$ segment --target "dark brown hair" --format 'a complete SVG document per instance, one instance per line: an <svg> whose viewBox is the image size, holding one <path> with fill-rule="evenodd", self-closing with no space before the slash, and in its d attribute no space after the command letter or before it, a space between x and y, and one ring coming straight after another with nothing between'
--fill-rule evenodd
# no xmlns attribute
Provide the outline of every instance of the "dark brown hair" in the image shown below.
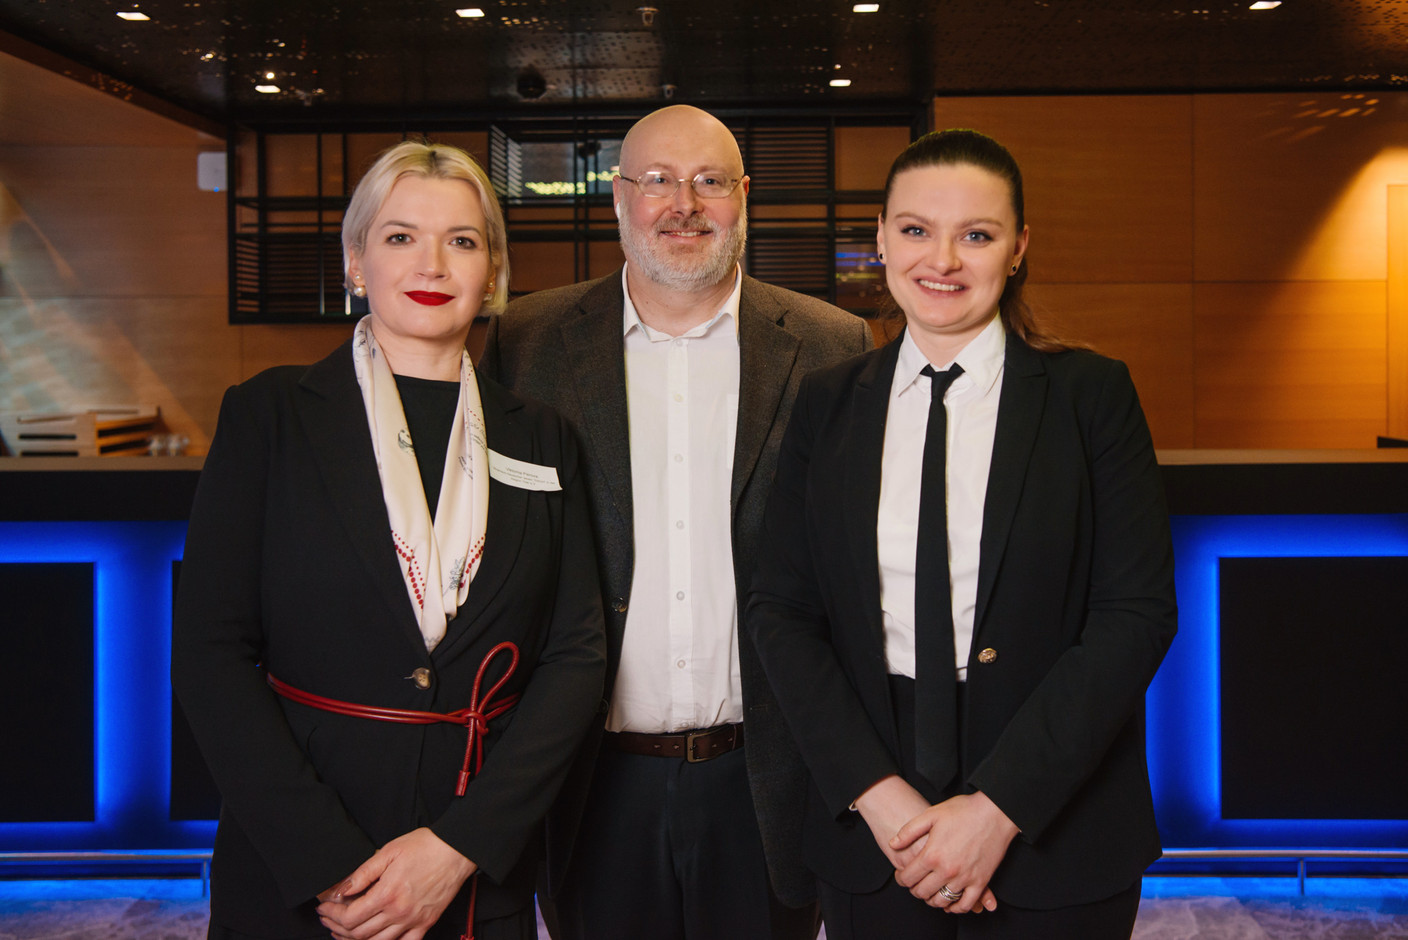
<svg viewBox="0 0 1408 940"><path fill-rule="evenodd" d="M910 169L946 165L971 165L995 174L1007 182L1018 233L1025 225L1023 187L1020 169L1010 152L993 138L970 129L951 129L926 134L908 146L893 162L886 180L881 218L885 218L896 177ZM999 312L1005 328L1039 351L1054 352L1081 347L1060 339L1037 324L1029 307L1023 299L1023 289L1029 272L1025 254L1016 273L1007 278L999 303Z"/></svg>

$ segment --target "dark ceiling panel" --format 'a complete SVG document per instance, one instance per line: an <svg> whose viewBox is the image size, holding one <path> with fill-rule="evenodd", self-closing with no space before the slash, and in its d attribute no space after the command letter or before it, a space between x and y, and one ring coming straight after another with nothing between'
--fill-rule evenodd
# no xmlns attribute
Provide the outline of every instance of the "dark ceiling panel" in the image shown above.
<svg viewBox="0 0 1408 940"><path fill-rule="evenodd" d="M565 108L581 102L626 106L672 100L729 106L922 102L934 94L977 94L1344 89L1408 88L1408 0L1286 0L1272 12L1250 12L1250 0L882 0L880 13L859 15L837 0L643 0L567 2L508 0L480 3L484 17L464 20L453 13L465 0L0 0L0 28L181 107L216 119L315 114L381 118L473 108ZM267 72L282 91L264 96L253 88ZM149 22L126 22L115 14L136 8L152 17ZM532 105L520 93L525 77L542 89ZM660 8L647 27L637 9L644 1ZM832 78L850 78L850 88L829 88Z"/></svg>

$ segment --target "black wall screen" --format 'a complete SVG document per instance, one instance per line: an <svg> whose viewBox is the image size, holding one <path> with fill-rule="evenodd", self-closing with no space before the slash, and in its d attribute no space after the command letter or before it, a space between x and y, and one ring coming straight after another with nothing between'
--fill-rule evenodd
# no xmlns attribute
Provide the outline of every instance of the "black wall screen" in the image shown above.
<svg viewBox="0 0 1408 940"><path fill-rule="evenodd" d="M1222 738L1222 812L1223 818L1298 819L1408 819L1408 557L1282 558L1222 558L1219 563Z"/></svg>

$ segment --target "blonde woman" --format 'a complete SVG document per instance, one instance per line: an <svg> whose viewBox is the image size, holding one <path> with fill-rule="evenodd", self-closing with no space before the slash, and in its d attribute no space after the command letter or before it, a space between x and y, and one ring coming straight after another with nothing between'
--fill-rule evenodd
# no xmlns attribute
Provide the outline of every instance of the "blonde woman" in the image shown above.
<svg viewBox="0 0 1408 940"><path fill-rule="evenodd" d="M351 340L314 366L272 369L228 391L192 513L175 617L172 681L224 799L212 870L211 937L476 937L480 940L533 937L534 837L600 698L604 666L602 623L590 534L572 434L550 410L517 397L475 373L464 346L476 313L501 307L508 288L503 216L483 170L456 148L408 141L384 153L359 183L345 216L343 238L348 286L371 306Z"/></svg>

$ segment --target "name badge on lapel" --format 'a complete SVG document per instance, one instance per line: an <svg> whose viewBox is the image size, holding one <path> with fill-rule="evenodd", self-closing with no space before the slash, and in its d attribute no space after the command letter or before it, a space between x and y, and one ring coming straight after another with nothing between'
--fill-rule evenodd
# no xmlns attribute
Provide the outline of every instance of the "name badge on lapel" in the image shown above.
<svg viewBox="0 0 1408 940"><path fill-rule="evenodd" d="M558 491L562 489L555 467L539 465L505 456L489 448L489 464L491 478L517 488L538 491Z"/></svg>

